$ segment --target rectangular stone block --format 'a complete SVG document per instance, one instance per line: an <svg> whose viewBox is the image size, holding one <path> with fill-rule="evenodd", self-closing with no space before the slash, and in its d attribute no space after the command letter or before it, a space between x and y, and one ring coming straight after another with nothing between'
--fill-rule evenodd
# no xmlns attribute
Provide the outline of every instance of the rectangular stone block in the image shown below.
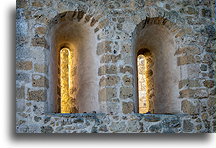
<svg viewBox="0 0 216 148"><path fill-rule="evenodd" d="M34 64L34 71L36 72L43 73L47 74L48 73L48 69L47 65L43 64Z"/></svg>
<svg viewBox="0 0 216 148"><path fill-rule="evenodd" d="M182 65L189 64L197 63L198 62L196 58L194 56L190 55L191 56L182 56L177 58L177 64L178 66Z"/></svg>
<svg viewBox="0 0 216 148"><path fill-rule="evenodd" d="M99 75L102 76L100 75L113 74L117 74L117 67L113 65L109 66L105 65L105 66L100 67L98 71L98 75Z"/></svg>
<svg viewBox="0 0 216 148"><path fill-rule="evenodd" d="M184 87L190 88L191 87L201 87L201 85L199 81L200 80L191 80L185 79L187 80L180 80L179 83L179 89L183 88Z"/></svg>
<svg viewBox="0 0 216 148"><path fill-rule="evenodd" d="M106 101L112 98L117 97L117 95L116 88L104 88L100 90L99 93L99 101L104 102L102 101Z"/></svg>
<svg viewBox="0 0 216 148"><path fill-rule="evenodd" d="M19 99L24 99L25 97L25 87L23 86L19 87L16 87L16 98Z"/></svg>
<svg viewBox="0 0 216 148"><path fill-rule="evenodd" d="M98 55L100 55L106 53L111 53L111 43L113 42L109 41L105 41L98 43L97 47L97 51L96 51Z"/></svg>
<svg viewBox="0 0 216 148"><path fill-rule="evenodd" d="M47 98L47 91L45 90L34 90L28 89L28 98L26 99L30 100L41 101L45 101Z"/></svg>
<svg viewBox="0 0 216 148"><path fill-rule="evenodd" d="M46 41L44 37L35 37L37 38L33 38L31 42L32 46L38 46L43 47L47 47L47 45Z"/></svg>
<svg viewBox="0 0 216 148"><path fill-rule="evenodd" d="M31 70L32 68L32 62L30 61L16 61L16 69L19 70Z"/></svg>
<svg viewBox="0 0 216 148"><path fill-rule="evenodd" d="M187 47L180 48L176 51L175 55L181 55L179 54L189 55L200 54L201 52L202 51L198 48L193 46L191 46Z"/></svg>
<svg viewBox="0 0 216 148"><path fill-rule="evenodd" d="M129 87L121 87L120 90L120 98L125 99L133 97L133 88Z"/></svg>
<svg viewBox="0 0 216 148"><path fill-rule="evenodd" d="M35 29L35 33L40 35L44 35L46 32L46 28L44 27L38 27Z"/></svg>
<svg viewBox="0 0 216 148"><path fill-rule="evenodd" d="M48 79L44 76L37 74L33 74L32 77L32 86L35 87L44 87L48 88L49 84L48 83Z"/></svg>
<svg viewBox="0 0 216 148"><path fill-rule="evenodd" d="M133 108L134 108L133 102L123 102L122 105L122 111L124 114L128 114L133 112Z"/></svg>

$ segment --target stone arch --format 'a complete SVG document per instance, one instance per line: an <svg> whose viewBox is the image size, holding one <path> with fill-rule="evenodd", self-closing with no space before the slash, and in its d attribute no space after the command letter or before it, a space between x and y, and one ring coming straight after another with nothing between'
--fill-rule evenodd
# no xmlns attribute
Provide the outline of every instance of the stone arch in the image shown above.
<svg viewBox="0 0 216 148"><path fill-rule="evenodd" d="M79 112L77 113L88 112L92 112L94 111L99 112L98 91L98 81L97 72L99 65L99 61L98 57L96 53L97 43L97 36L96 32L100 29L96 25L99 21L92 16L87 14L83 11L68 11L59 14L50 21L48 35L47 33L47 38L50 50L50 59L49 68L50 82L50 86L48 97L48 112L60 112L60 86L60 73L59 60L60 62L59 51L63 48L69 48L73 56L72 60L73 66L71 70L72 76L71 82L72 86L69 90L71 95L70 103L74 103L77 111L71 111L68 113L72 113Z"/></svg>
<svg viewBox="0 0 216 148"><path fill-rule="evenodd" d="M177 34L181 31L175 24L171 22L167 19L162 17L158 17L148 18L138 24L133 34L133 48L135 53L134 57L136 57L140 50L144 49L148 49L152 55L151 58L154 64L152 67L153 76L152 80L150 84L152 88L147 94L149 97L150 101L152 101L151 106L149 111L152 113L181 113L180 101L178 99L179 92L178 85L180 77L180 68L177 64L177 58L175 55L176 49L177 51L176 41L178 37ZM137 78L133 78L135 79L135 88L137 89ZM134 61L135 68L137 68L136 61ZM136 70L134 77L136 77L137 70ZM136 89L137 95L136 93L138 99L138 91Z"/></svg>

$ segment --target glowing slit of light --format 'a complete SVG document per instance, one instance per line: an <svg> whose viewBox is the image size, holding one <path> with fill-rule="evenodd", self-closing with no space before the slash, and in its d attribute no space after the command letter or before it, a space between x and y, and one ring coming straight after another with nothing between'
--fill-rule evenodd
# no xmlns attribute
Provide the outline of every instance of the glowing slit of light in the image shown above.
<svg viewBox="0 0 216 148"><path fill-rule="evenodd" d="M147 113L149 109L149 103L147 99L147 92L146 94L147 88L147 81L145 73L146 73L146 63L147 65L145 58L145 56L141 54L139 55L138 55L137 59L138 79L138 90L139 106L139 113Z"/></svg>
<svg viewBox="0 0 216 148"><path fill-rule="evenodd" d="M61 95L61 113L70 113L70 93L69 95L70 89L70 63L71 65L70 50L67 48L62 48L60 51L60 79Z"/></svg>

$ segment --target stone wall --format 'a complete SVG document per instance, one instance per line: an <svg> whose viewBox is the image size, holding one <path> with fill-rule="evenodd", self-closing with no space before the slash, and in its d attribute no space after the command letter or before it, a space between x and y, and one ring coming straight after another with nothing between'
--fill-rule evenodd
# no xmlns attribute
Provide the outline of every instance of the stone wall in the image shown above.
<svg viewBox="0 0 216 148"><path fill-rule="evenodd" d="M44 0L17 0L16 31L16 133L86 133L95 132L120 133L132 132L149 133L207 133L215 132L216 127L215 116L216 99L215 76L215 54L216 50L215 41L215 2L211 0L200 1L196 0L180 0L176 1L162 0L121 0L123 1L95 0L90 1L84 0L58 0L54 1ZM53 107L56 103L51 101L54 93L50 91L53 87L51 82L53 77L51 60L53 56L49 30L52 26L55 17L60 15L60 19L64 19L64 12L76 12L73 16L77 21L82 21L91 26L96 38L93 42L96 46L92 49L98 57L99 63L96 77L97 81L98 91L99 111L95 113L64 114L54 113ZM136 67L134 63L136 60L136 40L134 37L136 28L138 28L146 23L165 27L170 31L175 42L174 46L171 50L174 65L179 69L179 79L173 87L177 88L174 93L178 96L171 98L159 98L162 100L177 100L179 103L178 110L178 114L137 114L138 109L137 102L137 92ZM153 18L162 18L168 22L153 19ZM165 105L172 107L172 104L166 103ZM164 44L161 42L155 42L155 44Z"/></svg>

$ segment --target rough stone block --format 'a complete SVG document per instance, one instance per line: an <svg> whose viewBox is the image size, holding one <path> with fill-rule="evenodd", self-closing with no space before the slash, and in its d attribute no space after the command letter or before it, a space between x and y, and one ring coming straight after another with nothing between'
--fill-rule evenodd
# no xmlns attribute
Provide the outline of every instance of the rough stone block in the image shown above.
<svg viewBox="0 0 216 148"><path fill-rule="evenodd" d="M33 74L32 77L32 86L35 87L44 87L48 88L49 84L48 83L48 79L45 77L41 75L37 74Z"/></svg>
<svg viewBox="0 0 216 148"><path fill-rule="evenodd" d="M46 28L44 27L38 27L35 29L35 33L40 35L44 35L46 32Z"/></svg>
<svg viewBox="0 0 216 148"><path fill-rule="evenodd" d="M133 68L130 66L121 66L120 68L120 72L123 73L127 73L127 72L131 74L133 74Z"/></svg>
<svg viewBox="0 0 216 148"><path fill-rule="evenodd" d="M34 71L36 72L43 73L47 74L48 73L48 69L47 65L41 64L34 64Z"/></svg>
<svg viewBox="0 0 216 148"><path fill-rule="evenodd" d="M112 51L111 50L111 46L112 42L110 41L105 41L98 43L97 47L97 51L96 51L98 55L100 55L106 53L111 53Z"/></svg>
<svg viewBox="0 0 216 148"><path fill-rule="evenodd" d="M106 101L112 98L117 97L117 93L115 88L104 88L100 90L99 93L99 100L102 101Z"/></svg>
<svg viewBox="0 0 216 148"><path fill-rule="evenodd" d="M154 124L156 125L151 125L149 128L149 132L154 133L161 133L162 131L162 125L160 124Z"/></svg>
<svg viewBox="0 0 216 148"><path fill-rule="evenodd" d="M37 7L43 7L43 4L40 2L32 2L32 6Z"/></svg>
<svg viewBox="0 0 216 148"><path fill-rule="evenodd" d="M47 47L47 43L45 38L43 37L35 37L37 38L33 38L31 42L32 44L32 46Z"/></svg>
<svg viewBox="0 0 216 148"><path fill-rule="evenodd" d="M107 77L102 77L100 80L99 84L101 85L99 86L112 86L116 85L119 81L120 78L117 76L105 76Z"/></svg>
<svg viewBox="0 0 216 148"><path fill-rule="evenodd" d="M110 126L110 130L115 133L123 132L125 130L126 126L125 122L121 121L122 122L112 122Z"/></svg>
<svg viewBox="0 0 216 148"><path fill-rule="evenodd" d="M110 62L115 63L119 60L121 59L121 55L120 54L118 55L103 55L101 58L100 62L103 63L109 63Z"/></svg>
<svg viewBox="0 0 216 148"><path fill-rule="evenodd" d="M179 81L179 89L183 88L184 87L189 87L187 88L194 87L201 87L200 82L199 84L199 80L191 80L185 79L187 80L183 80Z"/></svg>
<svg viewBox="0 0 216 148"><path fill-rule="evenodd" d="M191 102L187 100L183 100L181 104L181 108L184 113L189 114L198 114L199 112L199 108Z"/></svg>
<svg viewBox="0 0 216 148"><path fill-rule="evenodd" d="M120 98L125 99L133 97L133 88L129 87L121 87L120 90Z"/></svg>
<svg viewBox="0 0 216 148"><path fill-rule="evenodd" d="M128 86L132 86L133 84L133 78L126 75L125 76L124 75L122 79L124 84L124 85Z"/></svg>
<svg viewBox="0 0 216 148"><path fill-rule="evenodd" d="M133 112L134 107L133 102L123 102L122 105L122 111L124 114L128 114Z"/></svg>
<svg viewBox="0 0 216 148"><path fill-rule="evenodd" d="M47 98L47 91L45 90L32 90L28 89L28 98L26 99L30 100L41 101L45 101Z"/></svg>
<svg viewBox="0 0 216 148"><path fill-rule="evenodd" d="M185 133L192 132L194 128L194 127L193 123L190 122L190 120L184 120L183 123L183 130Z"/></svg>
<svg viewBox="0 0 216 148"><path fill-rule="evenodd" d="M179 48L175 53L175 55L179 55L182 54L187 55L191 55L200 54L201 52L202 51L198 48L193 46L189 46L187 47Z"/></svg>
<svg viewBox="0 0 216 148"><path fill-rule="evenodd" d="M19 87L17 87L16 90L16 98L19 99L24 99L25 97L25 87L23 86Z"/></svg>
<svg viewBox="0 0 216 148"><path fill-rule="evenodd" d="M19 70L31 70L32 68L32 62L30 61L16 61L16 69Z"/></svg>
<svg viewBox="0 0 216 148"><path fill-rule="evenodd" d="M182 56L177 58L177 64L178 66L188 64L199 63L200 61L200 59L198 58L193 57L195 56L190 55L188 56Z"/></svg>
<svg viewBox="0 0 216 148"><path fill-rule="evenodd" d="M98 71L98 75L102 75L111 74L116 74L117 72L117 67L113 65L109 66L103 65L105 66L100 67Z"/></svg>
<svg viewBox="0 0 216 148"><path fill-rule="evenodd" d="M214 81L212 80L205 80L203 83L205 87L209 88L213 88L215 85Z"/></svg>

